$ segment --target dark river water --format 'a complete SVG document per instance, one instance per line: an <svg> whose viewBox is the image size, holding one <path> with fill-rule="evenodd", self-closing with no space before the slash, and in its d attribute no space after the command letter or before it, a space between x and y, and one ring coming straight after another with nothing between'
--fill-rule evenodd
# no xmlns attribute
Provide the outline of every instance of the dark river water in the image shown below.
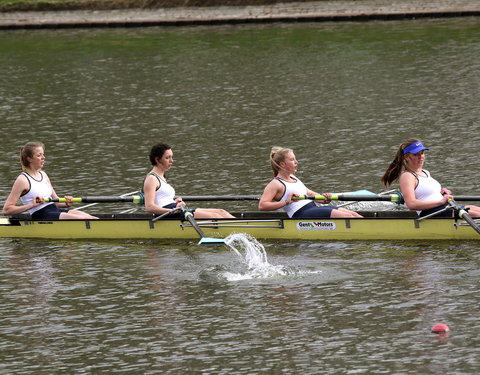
<svg viewBox="0 0 480 375"><path fill-rule="evenodd" d="M148 153L152 144L161 140L173 144L175 163L168 177L179 195L259 194L271 177L267 154L274 144L293 148L300 162L298 175L312 190L337 192L367 189L377 193L384 190L379 181L400 143L408 137L420 137L430 148L425 166L444 185L458 194L479 195L480 18L461 19L355 23L284 24L169 28L14 31L0 33L0 199L3 203L20 169L19 147L28 141L38 140L46 143L47 171L59 195L117 195L138 190L149 168ZM0 239L0 374L479 374L480 366L479 316L480 242L407 241L403 242L263 242L254 246L237 245L235 249L201 247L194 242L130 241L65 241ZM200 204L234 209L256 209L254 202ZM129 205L93 205L88 212L120 211ZM452 329L447 336L429 332L436 323L445 323Z"/></svg>

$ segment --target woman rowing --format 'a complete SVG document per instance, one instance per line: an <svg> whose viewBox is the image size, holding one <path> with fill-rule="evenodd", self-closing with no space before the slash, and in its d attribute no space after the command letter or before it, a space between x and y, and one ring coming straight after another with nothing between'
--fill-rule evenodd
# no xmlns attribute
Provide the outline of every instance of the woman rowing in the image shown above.
<svg viewBox="0 0 480 375"><path fill-rule="evenodd" d="M169 212L173 213L168 217L179 217L181 213L174 213L185 204L181 197L175 198L175 189L166 181L166 172L171 169L173 162L173 152L171 146L165 143L158 143L152 147L149 155L150 161L153 167L146 177L143 184L143 189L145 200L145 211L159 215ZM194 212L194 218L235 218L229 213L222 209L204 208L197 208Z"/></svg>
<svg viewBox="0 0 480 375"><path fill-rule="evenodd" d="M81 219L97 219L97 218L82 211L76 210L68 210L68 207L73 205L71 196L65 196L66 203L45 203L44 198L58 198L47 174L42 170L45 163L45 147L43 143L37 142L29 142L21 148L20 158L23 171L17 178L14 183L11 191L4 205L3 210L3 215L14 215L28 211L34 220ZM23 205L16 205L20 199Z"/></svg>
<svg viewBox="0 0 480 375"><path fill-rule="evenodd" d="M432 177L429 171L423 169L426 155L425 151L430 149L425 147L419 139L412 138L407 140L400 145L394 158L381 180L385 187L389 187L394 181L399 181L401 192L406 205L411 210L416 210L419 215L423 217L442 210L448 207L448 201L453 198L449 189L443 188L439 182ZM480 217L480 207L470 205L466 207L470 216ZM439 213L434 216L439 217L453 217L453 208Z"/></svg>
<svg viewBox="0 0 480 375"><path fill-rule="evenodd" d="M298 162L293 151L289 148L273 147L270 153L270 162L274 177L266 186L260 199L258 207L260 211L270 211L279 209L283 209L289 217L296 218L333 218L356 217L363 217L359 214L350 210L333 206L317 206L313 201L307 200L292 200L292 197L304 195L317 195L319 194L307 188L294 174L297 170ZM317 201L320 203L328 203L328 201ZM327 198L330 194L321 194Z"/></svg>

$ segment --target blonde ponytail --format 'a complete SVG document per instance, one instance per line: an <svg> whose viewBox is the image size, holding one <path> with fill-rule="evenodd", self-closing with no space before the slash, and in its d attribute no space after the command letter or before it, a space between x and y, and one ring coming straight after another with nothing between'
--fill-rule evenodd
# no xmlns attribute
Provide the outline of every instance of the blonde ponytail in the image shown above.
<svg viewBox="0 0 480 375"><path fill-rule="evenodd" d="M289 152L293 152L293 150L288 148L278 147L280 146L273 146L270 152L270 160L271 166L273 173L274 176L277 176L281 168L280 163L285 160L286 156Z"/></svg>

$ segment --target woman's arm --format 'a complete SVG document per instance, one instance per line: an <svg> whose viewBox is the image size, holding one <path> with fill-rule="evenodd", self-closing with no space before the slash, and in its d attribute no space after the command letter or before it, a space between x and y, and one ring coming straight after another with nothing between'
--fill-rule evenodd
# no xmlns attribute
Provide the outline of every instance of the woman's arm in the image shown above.
<svg viewBox="0 0 480 375"><path fill-rule="evenodd" d="M28 181L26 177L22 175L18 176L13 185L10 193L3 207L3 214L8 216L18 214L26 211L41 204L41 203L34 201L30 203L23 205L17 205L17 203L24 192L28 191L29 187Z"/></svg>
<svg viewBox="0 0 480 375"><path fill-rule="evenodd" d="M258 207L260 211L271 211L275 210L280 209L291 203L293 194L290 194L286 199L282 201L278 201L283 194L283 185L276 180L271 180L265 188L259 201Z"/></svg>

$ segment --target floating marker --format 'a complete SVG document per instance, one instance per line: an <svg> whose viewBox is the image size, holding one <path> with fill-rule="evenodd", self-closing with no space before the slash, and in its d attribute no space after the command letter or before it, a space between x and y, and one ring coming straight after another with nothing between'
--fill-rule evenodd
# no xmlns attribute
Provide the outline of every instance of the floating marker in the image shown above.
<svg viewBox="0 0 480 375"><path fill-rule="evenodd" d="M432 325L431 332L433 333L437 333L437 334L441 333L445 333L451 330L450 329L446 324L440 323L438 323L433 326Z"/></svg>

